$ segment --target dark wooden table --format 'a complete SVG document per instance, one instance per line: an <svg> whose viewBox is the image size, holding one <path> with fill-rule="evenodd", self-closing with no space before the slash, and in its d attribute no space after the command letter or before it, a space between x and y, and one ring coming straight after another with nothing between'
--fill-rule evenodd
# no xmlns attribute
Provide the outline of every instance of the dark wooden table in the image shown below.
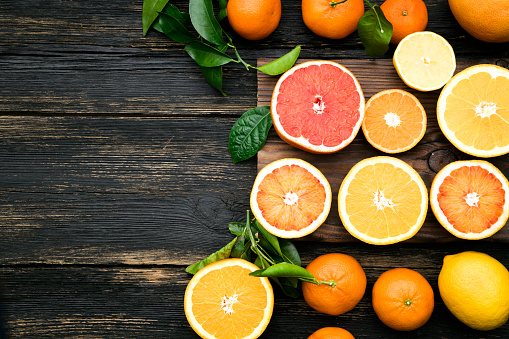
<svg viewBox="0 0 509 339"><path fill-rule="evenodd" d="M151 337L196 338L183 313L183 294L190 277L183 269L232 240L227 228L228 221L242 221L249 206L249 193L257 171L257 158L233 165L228 150L228 137L231 126L243 112L257 105L257 74L234 64L225 67L224 89L228 96L223 97L205 83L199 69L179 45L153 30L143 38L141 24L142 0L43 0L35 1L1 0L0 5L0 282L3 297L0 307L7 332L11 338L72 337ZM341 252L354 256L364 268L368 278L367 293L355 309L341 316L328 316L313 311L302 299L292 300L276 290L275 312L263 338L304 338L322 326L342 326L359 338L509 338L509 324L487 333L472 331L453 317L441 300L436 282L444 255L473 249L492 255L509 268L509 250L505 242L484 241L429 244L402 243L381 248L361 243L295 242L305 264L324 253ZM371 289L378 276L387 269L402 266L417 270L429 280L435 292L436 308L428 324L410 334L393 331L380 322L371 307ZM248 42L235 35L225 21L223 25L248 63L256 64L258 58L281 56L299 43L302 47L302 59L368 59L356 33L340 41L325 40L312 34L301 21L300 2L283 0L283 14L278 30L261 42ZM425 1L429 11L428 29L446 37L461 60L509 60L509 44L485 44L470 37L455 21L445 0ZM187 1L177 0L176 6L187 11ZM382 59L391 59L393 46Z"/></svg>

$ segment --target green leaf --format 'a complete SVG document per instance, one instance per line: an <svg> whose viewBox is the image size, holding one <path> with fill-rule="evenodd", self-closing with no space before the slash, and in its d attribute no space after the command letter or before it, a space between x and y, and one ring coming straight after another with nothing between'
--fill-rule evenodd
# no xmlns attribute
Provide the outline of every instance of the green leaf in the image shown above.
<svg viewBox="0 0 509 339"><path fill-rule="evenodd" d="M209 83L212 87L216 89L224 96L226 96L222 89L222 79L223 71L222 66L218 66L214 67L201 67L201 70L204 77L207 83Z"/></svg>
<svg viewBox="0 0 509 339"><path fill-rule="evenodd" d="M202 268L211 263L231 257L229 256L237 240L237 237L232 240L232 241L222 248L214 253L210 255L206 258L187 267L185 271L191 274L195 274Z"/></svg>
<svg viewBox="0 0 509 339"><path fill-rule="evenodd" d="M148 30L154 21L157 17L159 12L162 11L165 6L169 0L144 0L143 4L142 15L142 19L143 33L144 37L147 34Z"/></svg>
<svg viewBox="0 0 509 339"><path fill-rule="evenodd" d="M268 133L272 125L272 121L269 106L260 106L247 111L236 121L231 130L229 137L229 150L234 163L248 159L257 154L264 144L267 138Z"/></svg>
<svg viewBox="0 0 509 339"><path fill-rule="evenodd" d="M296 278L270 278L273 279L278 279L280 283L279 285L287 296L294 298L300 298L301 296L298 289L297 288L298 279Z"/></svg>
<svg viewBox="0 0 509 339"><path fill-rule="evenodd" d="M189 26L190 22L190 16L189 14L184 12L180 12L177 7L170 3L168 3L161 12L166 14L172 17L178 21L181 25L185 27ZM161 21L161 16L159 16L157 21L156 19L152 25L152 28L162 33L164 33L162 29L160 21Z"/></svg>
<svg viewBox="0 0 509 339"><path fill-rule="evenodd" d="M361 41L365 48L367 54L372 57L377 57L383 55L388 49L393 30L392 24L386 19L379 5L370 6L370 10L366 11L363 16L359 19L357 27Z"/></svg>
<svg viewBox="0 0 509 339"><path fill-rule="evenodd" d="M251 257L251 253L250 248L251 244L249 240L247 239L246 238L244 233L243 233L237 237L237 240L230 254L230 257L237 258L241 258L250 261Z"/></svg>
<svg viewBox="0 0 509 339"><path fill-rule="evenodd" d="M270 233L256 220L254 224L262 236L275 251L278 255L279 254L282 258L283 254L280 247L278 238Z"/></svg>
<svg viewBox="0 0 509 339"><path fill-rule="evenodd" d="M195 40L197 38L192 34L176 19L169 15L165 13L161 12L159 18L159 23L163 33L171 39L177 42L182 43L189 43Z"/></svg>
<svg viewBox="0 0 509 339"><path fill-rule="evenodd" d="M255 68L262 72L269 75L277 75L281 74L285 72L293 66L298 58L301 50L301 46L296 46L294 49L285 55L269 63L262 66Z"/></svg>
<svg viewBox="0 0 509 339"><path fill-rule="evenodd" d="M236 222L232 222L228 224L229 229L232 234L238 236L244 233L245 227L246 227L246 223Z"/></svg>
<svg viewBox="0 0 509 339"><path fill-rule="evenodd" d="M281 248L283 255L283 259L287 262L296 265L301 266L301 261L300 256L295 246L290 240L286 239L279 239L280 248Z"/></svg>
<svg viewBox="0 0 509 339"><path fill-rule="evenodd" d="M223 37L223 32L221 27L215 17L213 11L212 0L189 0L189 11L192 24L196 31L206 40L212 43L220 46L225 44Z"/></svg>
<svg viewBox="0 0 509 339"><path fill-rule="evenodd" d="M200 41L194 41L185 47L185 51L202 67L212 67L221 66L230 62L234 60L231 57L217 49L210 46Z"/></svg>
<svg viewBox="0 0 509 339"><path fill-rule="evenodd" d="M228 0L219 0L219 8L218 21L220 21L227 17L227 8Z"/></svg>
<svg viewBox="0 0 509 339"><path fill-rule="evenodd" d="M300 278L310 280L315 280L314 276L308 271L304 268L300 266L291 264L286 262L282 262L268 267L263 269L257 270L249 274L250 276L263 277L275 277L296 278Z"/></svg>

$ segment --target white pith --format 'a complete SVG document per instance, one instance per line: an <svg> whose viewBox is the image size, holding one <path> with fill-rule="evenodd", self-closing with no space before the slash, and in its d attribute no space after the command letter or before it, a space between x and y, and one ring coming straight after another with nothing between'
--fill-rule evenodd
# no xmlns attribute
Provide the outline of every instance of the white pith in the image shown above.
<svg viewBox="0 0 509 339"><path fill-rule="evenodd" d="M491 116L491 115L496 113L497 109L497 107L495 103L481 101L475 108L475 112L476 116L480 116L482 118L486 118Z"/></svg>
<svg viewBox="0 0 509 339"><path fill-rule="evenodd" d="M386 208L393 208L394 204L391 199L386 198L383 191L378 190L378 191L374 193L373 203L377 208L378 210L382 210Z"/></svg>
<svg viewBox="0 0 509 339"><path fill-rule="evenodd" d="M291 192L287 192L283 199L283 200L286 205L296 205L299 199L298 195L296 193L289 191Z"/></svg>
<svg viewBox="0 0 509 339"><path fill-rule="evenodd" d="M481 239L486 238L494 234L504 226L509 216L509 183L503 174L495 166L488 162L483 160L470 160L466 161L457 161L449 164L439 171L433 180L430 191L430 203L433 213L441 225L452 234L459 238L468 239ZM455 229L449 222L439 205L437 197L438 196L441 184L448 175L454 170L466 166L478 166L486 170L496 176L500 181L505 194L505 201L502 215L499 217L498 221L489 228L480 233L462 233ZM471 204L472 203L479 200L472 194L469 199ZM465 197L465 203L470 204L467 200L468 193ZM474 192L476 196L478 194Z"/></svg>
<svg viewBox="0 0 509 339"><path fill-rule="evenodd" d="M384 119L386 123L389 127L396 127L400 125L401 124L401 120L399 116L396 114L392 112L390 112L385 114Z"/></svg>
<svg viewBox="0 0 509 339"><path fill-rule="evenodd" d="M271 114L275 129L280 133L293 142L303 147L319 153L332 153L340 150L350 144L357 134L361 126L364 117L365 103L363 92L358 81L352 73L345 67L335 62L322 60L317 60L315 61L309 61L296 65L280 77L274 88L271 103ZM288 134L284 129L279 119L276 105L277 101L276 98L279 94L279 90L282 83L287 77L293 74L296 70L313 65L319 66L324 64L328 64L340 68L342 71L351 76L354 81L356 88L360 95L359 118L353 129L350 137L337 146L331 147L323 145L312 145L307 139L302 136L298 137L294 137ZM313 111L317 114L322 114L326 106L325 102L321 101L322 97L318 94L316 94L315 99L319 99L318 102L313 102Z"/></svg>
<svg viewBox="0 0 509 339"><path fill-rule="evenodd" d="M225 314L229 315L233 313L234 312L233 307L234 304L238 302L238 298L239 294L235 293L231 296L224 295L221 299L220 306L224 313Z"/></svg>
<svg viewBox="0 0 509 339"><path fill-rule="evenodd" d="M473 207L478 207L478 204L480 196L475 192L469 192L464 198L464 199L468 206Z"/></svg>
<svg viewBox="0 0 509 339"><path fill-rule="evenodd" d="M472 66L455 75L444 87L437 102L437 119L441 130L448 140L457 148L461 151L474 156L488 158L503 155L509 153L509 144L502 147L496 146L491 150L481 150L474 148L476 147L466 145L456 138L455 133L446 125L444 118L447 98L452 92L455 86L462 80L470 78L470 76L479 72L485 72L489 74L494 78L500 76L505 77L509 79L509 71L506 69L499 66L488 64L482 64L480 65ZM494 107L488 103L483 107L488 107L487 111L478 103L479 109L476 108L476 115L478 110L485 117L489 117L488 114L497 114L493 111Z"/></svg>

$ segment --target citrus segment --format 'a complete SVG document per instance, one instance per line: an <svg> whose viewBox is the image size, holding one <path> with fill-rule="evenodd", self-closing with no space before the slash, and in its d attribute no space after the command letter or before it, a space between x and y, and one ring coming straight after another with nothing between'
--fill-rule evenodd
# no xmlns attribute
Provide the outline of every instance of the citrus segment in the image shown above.
<svg viewBox="0 0 509 339"><path fill-rule="evenodd" d="M394 53L393 62L396 70L401 79L410 87L420 91L430 91L442 88L452 77L456 68L455 54L450 44L442 37L435 33L426 31L424 32L418 32L407 35L398 45Z"/></svg>
<svg viewBox="0 0 509 339"><path fill-rule="evenodd" d="M376 94L367 101L365 112L365 116L362 125L363 132L368 142L376 148L387 153L397 153L407 151L416 145L423 138L426 128L426 114L424 109L419 100L412 94L402 90L394 89L382 91Z"/></svg>
<svg viewBox="0 0 509 339"><path fill-rule="evenodd" d="M367 243L380 245L396 243L410 238L418 232L425 219L428 201L426 186L417 172L410 166L397 158L389 157L375 157L361 160L351 169L341 184L338 197L339 213L341 220L347 231L355 237Z"/></svg>
<svg viewBox="0 0 509 339"><path fill-rule="evenodd" d="M484 64L470 67L455 75L442 91L437 104L437 117L441 130L450 142L463 152L480 157L490 157L502 155L509 152L509 95L509 70L493 65Z"/></svg>
<svg viewBox="0 0 509 339"><path fill-rule="evenodd" d="M280 159L269 164L260 171L253 186L250 199L251 209L255 217L270 233L283 238L295 238L304 236L316 230L326 219L331 207L332 195L330 186L324 175L316 168L310 164L300 159Z"/></svg>
<svg viewBox="0 0 509 339"><path fill-rule="evenodd" d="M454 162L444 167L436 176L431 186L430 197L431 206L434 214L442 226L455 236L466 239L482 239L492 235L505 225L509 215L509 185L507 180L497 168L488 162L479 160Z"/></svg>
<svg viewBox="0 0 509 339"><path fill-rule="evenodd" d="M225 259L208 265L201 269L191 280L186 289L184 300L186 317L194 331L203 338L257 338L263 333L269 322L272 314L274 301L273 291L268 278L261 278L248 275L259 268L255 265L243 259Z"/></svg>
<svg viewBox="0 0 509 339"><path fill-rule="evenodd" d="M364 97L360 85L352 73L339 64L329 61L309 61L293 67L281 76L274 89L271 102L271 113L275 128L279 136L288 143L301 149L314 153L332 153L338 151L346 146L354 139L360 128L364 113Z"/></svg>

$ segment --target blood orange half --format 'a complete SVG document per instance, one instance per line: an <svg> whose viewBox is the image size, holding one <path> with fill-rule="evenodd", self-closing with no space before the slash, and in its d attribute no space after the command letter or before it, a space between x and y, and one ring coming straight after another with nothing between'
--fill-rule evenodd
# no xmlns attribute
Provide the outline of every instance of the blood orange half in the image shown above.
<svg viewBox="0 0 509 339"><path fill-rule="evenodd" d="M252 189L250 200L251 209L255 217L267 231L281 238L296 238L304 236L316 230L325 220L330 212L332 197L330 185L324 175L314 166L300 159L287 158L275 161L264 167L258 174Z"/></svg>
<svg viewBox="0 0 509 339"><path fill-rule="evenodd" d="M281 76L274 89L271 104L271 114L275 129L281 138L289 144L312 153L331 153L339 151L350 143L358 133L364 116L365 99L359 83L353 74L343 66L335 62L318 60L306 62L293 67Z"/></svg>
<svg viewBox="0 0 509 339"><path fill-rule="evenodd" d="M444 167L434 178L430 192L430 201L433 213L443 227L455 236L465 239L482 239L491 236L503 227L509 216L509 184L506 178L495 166L488 162L480 160L470 160L468 161L456 161Z"/></svg>

